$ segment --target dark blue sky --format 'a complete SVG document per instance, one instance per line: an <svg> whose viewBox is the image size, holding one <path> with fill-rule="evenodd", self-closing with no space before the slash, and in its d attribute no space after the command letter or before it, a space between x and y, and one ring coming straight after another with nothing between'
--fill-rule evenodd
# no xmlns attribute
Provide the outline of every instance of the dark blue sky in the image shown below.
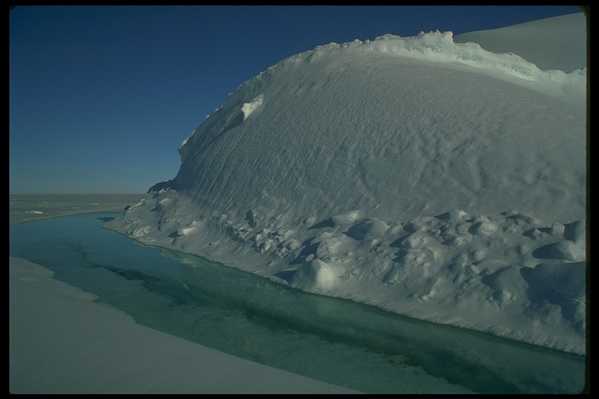
<svg viewBox="0 0 599 399"><path fill-rule="evenodd" d="M153 183L175 177L179 167L177 148L183 139L241 83L285 57L321 44L373 38L386 33L408 36L429 30L450 30L457 34L469 31L493 28L580 11L576 6L447 6L332 7L312 6L287 7L195 6L94 7L22 6L11 11L10 33L10 193L90 193L145 192Z"/></svg>

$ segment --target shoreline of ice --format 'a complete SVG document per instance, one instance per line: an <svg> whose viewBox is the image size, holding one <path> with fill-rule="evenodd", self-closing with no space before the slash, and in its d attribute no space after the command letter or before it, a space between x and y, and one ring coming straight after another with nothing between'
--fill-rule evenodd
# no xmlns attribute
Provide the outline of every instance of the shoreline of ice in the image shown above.
<svg viewBox="0 0 599 399"><path fill-rule="evenodd" d="M398 314L432 322L456 326L581 355L585 355L585 295L586 255L584 222L544 224L539 220L514 211L492 216L471 216L460 210L435 217L422 217L406 223L396 223L368 217L362 212L350 212L320 221L311 219L303 228L257 225L247 220L237 223L220 216L202 217L199 210L191 212L188 206L172 207L180 212L196 215L192 223L197 235L169 234L171 226L160 231L146 223L154 208L167 196L172 204L185 202L174 191L166 190L151 195L121 217L109 222L105 226L142 243L198 255L306 292L348 299ZM563 281L571 282L562 292L553 292Z"/></svg>
<svg viewBox="0 0 599 399"><path fill-rule="evenodd" d="M10 391L14 393L253 393L356 393L349 389L336 386L236 357L138 324L124 312L103 304L94 303L95 296L53 278L53 272L44 267L22 259L10 257Z"/></svg>

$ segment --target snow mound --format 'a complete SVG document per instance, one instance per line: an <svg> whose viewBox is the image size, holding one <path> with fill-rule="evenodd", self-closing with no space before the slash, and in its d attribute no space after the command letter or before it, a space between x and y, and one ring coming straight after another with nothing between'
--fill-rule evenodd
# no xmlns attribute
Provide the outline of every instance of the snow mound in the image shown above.
<svg viewBox="0 0 599 399"><path fill-rule="evenodd" d="M154 185L143 201L127 209L122 219L113 221L112 226L141 240L197 254L306 290L361 301L413 317L470 328L579 353L584 353L584 279L585 261L586 141L585 72L544 71L515 54L494 54L473 43L455 44L451 33L431 32L408 38L386 35L372 41L331 44L290 57L243 84L193 134L180 149L182 165L175 179ZM543 284L559 284L560 279L569 282L566 290L547 290Z"/></svg>

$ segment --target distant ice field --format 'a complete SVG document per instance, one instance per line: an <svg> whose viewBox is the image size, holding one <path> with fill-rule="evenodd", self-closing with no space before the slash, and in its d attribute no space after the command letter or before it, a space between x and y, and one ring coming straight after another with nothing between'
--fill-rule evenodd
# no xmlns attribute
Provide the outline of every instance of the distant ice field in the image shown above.
<svg viewBox="0 0 599 399"><path fill-rule="evenodd" d="M72 214L103 211L121 211L126 206L139 200L142 196L138 194L54 194L47 195L40 194L11 194L9 200L9 217L10 223L18 223Z"/></svg>

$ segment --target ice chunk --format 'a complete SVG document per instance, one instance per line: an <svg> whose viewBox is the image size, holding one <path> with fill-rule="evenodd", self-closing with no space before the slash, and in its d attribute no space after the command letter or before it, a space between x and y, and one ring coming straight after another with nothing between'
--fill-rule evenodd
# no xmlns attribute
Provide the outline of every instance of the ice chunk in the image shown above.
<svg viewBox="0 0 599 399"><path fill-rule="evenodd" d="M181 144L179 148L181 148L185 146L189 140L191 136L190 136L186 138L185 138Z"/></svg>
<svg viewBox="0 0 599 399"><path fill-rule="evenodd" d="M249 102L243 104L241 108L241 112L242 111L244 116L243 119L245 120L257 109L263 104L263 95L261 94Z"/></svg>
<svg viewBox="0 0 599 399"><path fill-rule="evenodd" d="M357 221L362 218L363 213L359 210L352 210L352 211L342 214L334 216L331 218L332 222L336 225L345 225L353 223Z"/></svg>
<svg viewBox="0 0 599 399"><path fill-rule="evenodd" d="M495 223L488 221L482 221L473 225L471 229L471 233L477 235L491 235L495 233L498 229L497 225Z"/></svg>
<svg viewBox="0 0 599 399"><path fill-rule="evenodd" d="M386 223L376 218L372 218L358 223L351 226L346 233L349 236L357 240L365 240L383 237L385 233L389 227Z"/></svg>
<svg viewBox="0 0 599 399"><path fill-rule="evenodd" d="M134 230L132 234L133 237L138 238L148 235L152 229L151 226L144 226Z"/></svg>
<svg viewBox="0 0 599 399"><path fill-rule="evenodd" d="M306 288L315 288L323 290L330 290L335 286L338 280L338 272L336 267L319 259L314 259L305 263L304 263L297 273L293 280L293 284Z"/></svg>
<svg viewBox="0 0 599 399"><path fill-rule="evenodd" d="M536 258L547 259L556 259L572 261L584 261L586 256L584 241L576 243L566 240L565 240L543 246L535 250L533 254Z"/></svg>
<svg viewBox="0 0 599 399"><path fill-rule="evenodd" d="M184 236L188 236L194 234L195 234L199 231L200 223L199 221L194 220L190 225L180 230L180 235Z"/></svg>

